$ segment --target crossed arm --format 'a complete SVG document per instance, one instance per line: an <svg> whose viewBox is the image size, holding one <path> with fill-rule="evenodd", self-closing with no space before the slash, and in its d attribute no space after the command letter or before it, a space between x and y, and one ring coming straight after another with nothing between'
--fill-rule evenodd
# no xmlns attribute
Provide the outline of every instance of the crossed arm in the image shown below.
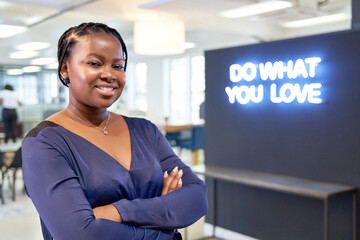
<svg viewBox="0 0 360 240"><path fill-rule="evenodd" d="M47 137L43 138L37 138L25 139L23 143L24 158L23 165L24 177L28 193L32 199L44 223L56 240L67 239L89 240L94 239L112 240L120 238L127 239L170 239L175 228L179 228L189 225L207 212L206 185L194 175L191 170L176 157L169 146L161 145L157 151L158 159L161 159L161 167L164 173L164 181L161 196L147 199L121 200L112 204L92 209L84 194L83 190L79 184L79 180L67 163L66 159L62 155L61 150L57 150L55 143L51 145L52 139ZM161 138L160 141L167 141ZM168 175L167 171L171 171Z"/></svg>
<svg viewBox="0 0 360 240"><path fill-rule="evenodd" d="M166 170L164 173L164 183L161 195L162 196L181 188L183 183L182 182L183 171L178 169L178 167L175 167L171 172L169 175ZM122 222L122 219L120 214L114 205L110 204L108 205L100 206L93 209L94 214L96 219L105 219L117 222Z"/></svg>

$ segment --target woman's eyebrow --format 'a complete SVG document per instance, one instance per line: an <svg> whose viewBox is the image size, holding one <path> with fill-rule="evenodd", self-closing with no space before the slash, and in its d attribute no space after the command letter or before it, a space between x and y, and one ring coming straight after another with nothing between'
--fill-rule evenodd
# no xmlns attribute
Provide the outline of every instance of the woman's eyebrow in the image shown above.
<svg viewBox="0 0 360 240"><path fill-rule="evenodd" d="M92 56L102 59L106 57L103 56L95 53L91 53L87 55L89 56L87 57ZM124 61L124 59L122 58L116 58L113 60L118 61Z"/></svg>

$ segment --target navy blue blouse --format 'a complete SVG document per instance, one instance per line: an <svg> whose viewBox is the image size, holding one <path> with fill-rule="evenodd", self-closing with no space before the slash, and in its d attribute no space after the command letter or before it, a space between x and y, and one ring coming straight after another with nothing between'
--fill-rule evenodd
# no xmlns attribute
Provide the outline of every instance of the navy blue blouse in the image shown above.
<svg viewBox="0 0 360 240"><path fill-rule="evenodd" d="M22 144L23 162L23 174L27 192L39 213L41 220L44 240L88 240L151 239L173 239L174 229L185 227L193 223L206 213L207 209L206 186L174 153L167 141L155 125L144 119L125 117L130 132L132 156L130 171L126 169L108 154L90 142L78 135L52 122L45 121L29 132ZM183 187L161 197L164 170L169 172L176 166L183 170ZM96 219L91 208L108 204L114 204L123 219L123 224L105 219Z"/></svg>

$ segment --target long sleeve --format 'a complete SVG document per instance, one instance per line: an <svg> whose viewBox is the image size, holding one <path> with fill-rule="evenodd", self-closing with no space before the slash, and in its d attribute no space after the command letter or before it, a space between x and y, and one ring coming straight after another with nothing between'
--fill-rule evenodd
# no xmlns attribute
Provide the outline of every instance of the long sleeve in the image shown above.
<svg viewBox="0 0 360 240"><path fill-rule="evenodd" d="M71 239L82 240L110 240L127 239L131 240L144 239L172 239L173 231L146 229L102 219L95 219L92 209L79 182L79 176L74 173L72 164L74 164L66 158L66 154L52 139L42 136L35 137L26 137L23 143L23 174L27 192L34 204L44 224L55 240L67 240Z"/></svg>
<svg viewBox="0 0 360 240"><path fill-rule="evenodd" d="M207 213L207 189L205 183L194 174L191 169L187 166L176 156L168 142L156 126L151 124L154 138L154 151L163 171L170 171L177 166L182 169L184 173L182 178L183 182L183 187L164 196L145 199L137 199L131 200L123 199L113 204L118 210L121 215L124 222L131 225L154 228L181 228L190 225Z"/></svg>

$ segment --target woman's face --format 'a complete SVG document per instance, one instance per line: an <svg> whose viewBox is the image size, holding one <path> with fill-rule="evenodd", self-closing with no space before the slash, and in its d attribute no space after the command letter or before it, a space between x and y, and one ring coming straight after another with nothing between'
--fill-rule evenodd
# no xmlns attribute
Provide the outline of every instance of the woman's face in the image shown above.
<svg viewBox="0 0 360 240"><path fill-rule="evenodd" d="M66 60L62 68L62 73L67 72L70 82L69 87L70 103L77 107L83 107L106 108L110 106L120 97L126 81L125 77L123 53L121 45L118 39L112 35L104 32L94 33L80 37L74 47L71 49L70 58Z"/></svg>

